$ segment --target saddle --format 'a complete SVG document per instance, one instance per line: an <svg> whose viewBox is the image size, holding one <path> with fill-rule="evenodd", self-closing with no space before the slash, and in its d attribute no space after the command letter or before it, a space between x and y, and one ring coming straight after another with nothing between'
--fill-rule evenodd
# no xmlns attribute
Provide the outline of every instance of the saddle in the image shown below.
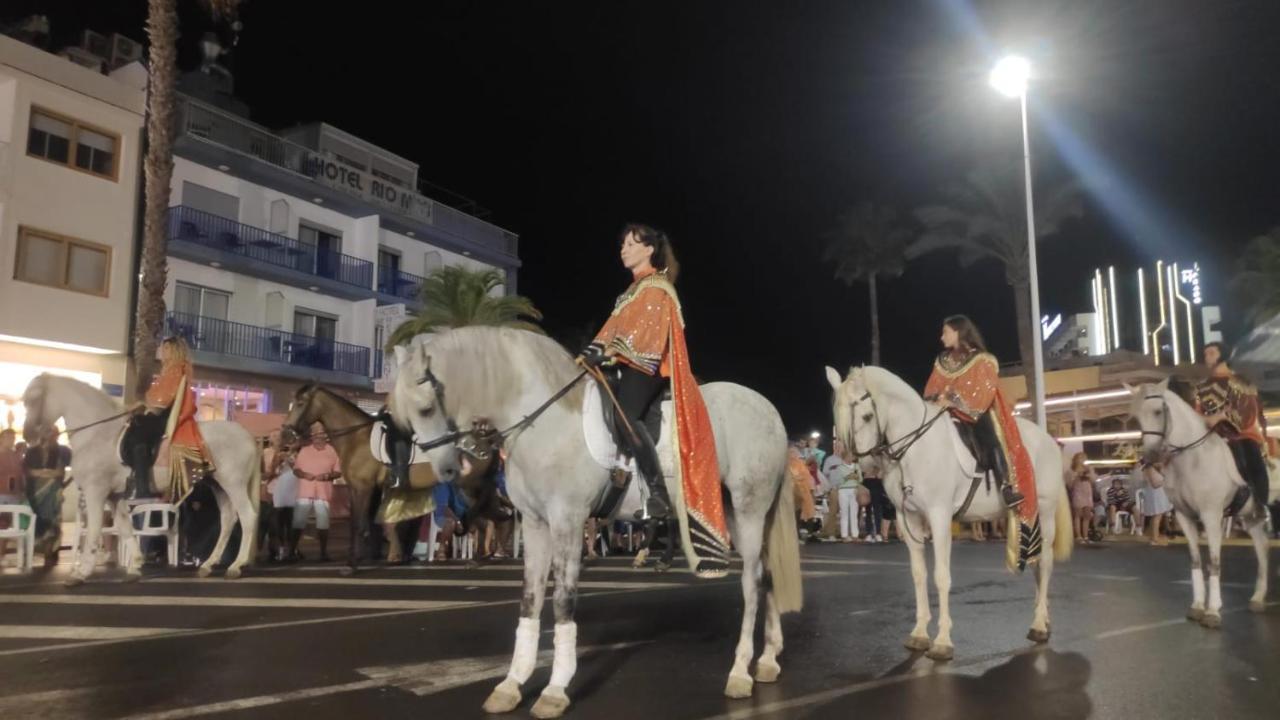
<svg viewBox="0 0 1280 720"><path fill-rule="evenodd" d="M374 458L388 468L389 472L401 482L403 486L415 489L424 489L434 486L437 480L433 468L424 455L419 455L414 436L403 431L386 417L381 416L370 428L370 451ZM396 462L396 458L402 458L402 462Z"/></svg>
<svg viewBox="0 0 1280 720"><path fill-rule="evenodd" d="M621 461L622 449L631 446L625 439L626 430L613 403L596 382L587 386L583 406L583 421L585 438L591 455L601 467L612 471L612 481L605 489L593 507L591 517L600 519L612 517L627 494L632 479L636 473L634 460ZM643 425L658 446L662 446L662 432L670 430L665 425L666 416L662 407L672 401L671 391L667 386L643 418Z"/></svg>

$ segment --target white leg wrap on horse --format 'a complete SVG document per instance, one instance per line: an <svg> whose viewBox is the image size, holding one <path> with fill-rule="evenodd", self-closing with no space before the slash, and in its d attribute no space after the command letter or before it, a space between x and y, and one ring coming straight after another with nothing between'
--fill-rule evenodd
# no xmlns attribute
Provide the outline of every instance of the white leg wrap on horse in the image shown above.
<svg viewBox="0 0 1280 720"><path fill-rule="evenodd" d="M575 622L556 623L554 634L554 653L553 666L549 685L557 687L567 687L576 672L577 659L576 655L577 627Z"/></svg>
<svg viewBox="0 0 1280 720"><path fill-rule="evenodd" d="M1204 574L1200 567L1193 566L1191 573L1191 581L1193 592L1193 604L1199 606L1203 606L1205 599L1205 585Z"/></svg>
<svg viewBox="0 0 1280 720"><path fill-rule="evenodd" d="M540 627L540 620L536 618L527 618L521 617L516 630L516 641L512 664L509 672L508 677L521 685L528 680L536 666L536 662Z"/></svg>

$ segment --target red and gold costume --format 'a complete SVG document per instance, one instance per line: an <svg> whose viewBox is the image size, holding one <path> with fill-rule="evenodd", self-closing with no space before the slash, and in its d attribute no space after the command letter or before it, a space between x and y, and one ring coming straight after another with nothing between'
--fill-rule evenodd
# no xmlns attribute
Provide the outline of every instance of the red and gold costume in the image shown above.
<svg viewBox="0 0 1280 720"><path fill-rule="evenodd" d="M192 480L188 468L189 464L197 465L209 461L211 457L199 430L196 418L197 405L195 392L191 385L193 370L191 363L169 363L164 366L147 391L145 401L148 408L153 410L168 409L165 436L169 441L171 477L170 494L175 500L185 495L190 489Z"/></svg>
<svg viewBox="0 0 1280 720"><path fill-rule="evenodd" d="M1017 508L1022 539L1013 541L1014 528L1010 528L1010 551L1006 559L1010 567L1020 567L1035 559L1039 552L1039 538L1037 498L1033 463L1022 441L1012 410L999 385L999 367L996 358L989 353L976 351L964 352L946 351L939 355L925 389L925 397L941 397L949 401L949 409L953 416L968 424L977 423L984 414L991 413L997 442L1004 457L1008 475L1007 482L1026 498Z"/></svg>
<svg viewBox="0 0 1280 720"><path fill-rule="evenodd" d="M714 433L702 395L692 373L684 333L684 322L676 290L665 274L651 271L638 276L631 286L619 297L610 317L592 343L602 347L619 361L645 374L670 378L674 412L673 444L677 457L676 469L679 474L674 500L677 513L683 510L686 522L681 523L682 540L692 568L698 568L700 558L722 564L728 561L729 539L722 500L720 476Z"/></svg>
<svg viewBox="0 0 1280 720"><path fill-rule="evenodd" d="M1229 441L1243 439L1253 441L1263 447L1267 445L1265 433L1266 423L1257 389L1233 373L1226 375L1214 375L1199 384L1196 391L1196 408L1206 416L1224 412L1225 420L1217 424L1213 430Z"/></svg>

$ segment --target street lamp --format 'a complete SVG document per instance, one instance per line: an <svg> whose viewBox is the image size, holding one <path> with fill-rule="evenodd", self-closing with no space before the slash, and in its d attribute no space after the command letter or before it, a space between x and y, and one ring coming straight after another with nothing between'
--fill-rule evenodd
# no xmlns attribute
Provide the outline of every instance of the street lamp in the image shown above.
<svg viewBox="0 0 1280 720"><path fill-rule="evenodd" d="M1022 56L1012 55L1002 58L992 69L989 79L991 86L1003 95L1020 100L1026 200L1031 313L1030 317L1033 340L1033 373L1035 388L1033 402L1036 420L1041 427L1046 429L1044 375L1037 265L1031 165L1027 119L1027 87L1031 72L1030 63Z"/></svg>

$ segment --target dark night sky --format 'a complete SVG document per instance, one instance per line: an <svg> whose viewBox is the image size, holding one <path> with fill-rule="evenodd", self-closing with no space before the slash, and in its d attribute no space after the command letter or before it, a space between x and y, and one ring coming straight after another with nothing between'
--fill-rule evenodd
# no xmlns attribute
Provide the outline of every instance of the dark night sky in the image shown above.
<svg viewBox="0 0 1280 720"><path fill-rule="evenodd" d="M1016 47L1031 56L1039 73L1030 123L1038 178L1078 177L1092 190L1085 218L1040 246L1044 312L1090 311L1087 278L1094 266L1112 263L1127 271L1156 257L1199 258L1208 271L1206 298L1230 308L1224 278L1240 245L1280 220L1273 173L1280 155L1279 3L1093 0L996 2L949 0L834 2L341 2L248 0L242 14L245 28L233 62L240 95L269 127L321 119L421 163L422 177L476 199L521 237L521 290L546 312L548 330L561 339L580 337L603 319L628 279L616 261L616 232L625 221L646 221L670 231L684 267L681 288L695 373L754 386L776 402L793 433L830 426L829 400L821 365L864 362L868 354L867 288L838 284L821 260L821 235L842 209L866 197L914 209L982 157L1019 152L1017 107L986 88L985 75L995 51ZM1012 294L995 264L961 271L950 256L936 256L913 263L902 278L882 285L884 364L923 385L942 317L956 311L973 315L1002 359L1017 359ZM0 19L46 11L63 39L86 26L143 38L144 0L98 3L8 0ZM197 63L194 46L207 24L195 0L182 0L186 66ZM1044 130L1051 121L1079 140L1073 147Z"/></svg>

